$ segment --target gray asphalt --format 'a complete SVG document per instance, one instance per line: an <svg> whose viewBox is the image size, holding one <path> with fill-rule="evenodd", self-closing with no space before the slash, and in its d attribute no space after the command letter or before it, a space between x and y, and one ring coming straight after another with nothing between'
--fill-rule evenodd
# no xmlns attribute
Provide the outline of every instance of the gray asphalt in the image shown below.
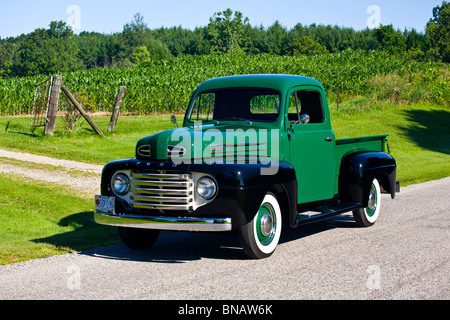
<svg viewBox="0 0 450 320"><path fill-rule="evenodd" d="M379 220L372 228L363 229L357 228L351 215L345 215L294 230L285 230L278 248L271 258L264 260L248 260L241 249L236 235L196 234L176 233L162 235L152 250L141 252L130 251L122 245L118 245L7 266L0 267L0 299L7 300L15 299L48 300L83 299L220 300L253 300L354 299L368 300L377 299L431 299L448 300L450 296L449 284L450 228L449 204L450 178L411 186L402 189L396 200L391 200L389 196L383 195L382 210Z"/></svg>

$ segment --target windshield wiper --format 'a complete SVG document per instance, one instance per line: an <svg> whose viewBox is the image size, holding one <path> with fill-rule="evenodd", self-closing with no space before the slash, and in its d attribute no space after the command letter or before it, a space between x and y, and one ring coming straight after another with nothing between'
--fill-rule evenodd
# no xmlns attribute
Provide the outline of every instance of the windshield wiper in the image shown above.
<svg viewBox="0 0 450 320"><path fill-rule="evenodd" d="M246 121L249 123L249 127L252 123L252 121L250 120L238 117L228 117L230 118L225 118L218 120L221 121Z"/></svg>

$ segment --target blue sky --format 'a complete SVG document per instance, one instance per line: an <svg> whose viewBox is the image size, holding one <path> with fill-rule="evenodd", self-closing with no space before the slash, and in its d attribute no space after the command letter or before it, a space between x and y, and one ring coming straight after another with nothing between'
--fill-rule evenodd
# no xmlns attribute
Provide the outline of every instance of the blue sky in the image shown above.
<svg viewBox="0 0 450 320"><path fill-rule="evenodd" d="M50 22L54 20L63 20L79 27L75 32L86 31L94 31L106 34L123 31L123 25L131 21L135 13L140 12L150 28L181 26L185 28L192 29L198 26L206 26L215 12L220 12L230 8L234 11L240 11L249 18L252 25L269 27L277 20L284 26L290 29L298 23L309 26L311 23L351 27L357 30L365 29L368 24L379 23L384 25L391 24L397 29L414 28L419 32L423 32L426 24L431 17L433 7L442 4L442 0L317 0L313 1L295 0L232 0L217 1L207 0L153 0L149 1L135 0L120 1L116 0L41 0L37 1L13 0L0 0L0 37L5 38L31 32L38 28L47 28Z"/></svg>

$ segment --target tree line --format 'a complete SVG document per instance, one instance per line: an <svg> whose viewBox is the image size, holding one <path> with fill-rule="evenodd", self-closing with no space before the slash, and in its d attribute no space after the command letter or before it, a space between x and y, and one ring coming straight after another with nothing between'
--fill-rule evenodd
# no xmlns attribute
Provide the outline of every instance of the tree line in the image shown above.
<svg viewBox="0 0 450 320"><path fill-rule="evenodd" d="M442 5L434 8L431 18L425 27L425 32L419 32L414 29L401 31L394 29L392 25L383 25L378 28L356 31L352 28L311 24L307 27L300 23L291 29L286 29L278 20L269 27L252 26L248 18L238 11L234 12L230 9L216 13L211 17L208 25L191 30L180 27L149 29L142 14L137 13L132 21L124 25L122 33L104 34L93 32L82 32L77 36L64 21L52 21L47 29L40 28L31 33L0 40L0 77L18 77L51 74L104 67L128 66L137 65L150 60L157 60L190 55L231 54L243 54L252 55L266 53L283 56L290 55L315 55L339 52L348 49L386 51L394 55L421 61L428 60L450 62L450 3L443 1Z"/></svg>

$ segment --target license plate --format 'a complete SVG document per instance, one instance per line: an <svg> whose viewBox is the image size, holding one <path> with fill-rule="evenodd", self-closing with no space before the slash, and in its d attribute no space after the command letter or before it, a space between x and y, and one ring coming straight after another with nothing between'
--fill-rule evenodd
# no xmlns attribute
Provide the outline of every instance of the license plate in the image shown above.
<svg viewBox="0 0 450 320"><path fill-rule="evenodd" d="M115 198L113 197L99 196L95 196L95 211L100 213L113 214L115 213Z"/></svg>

